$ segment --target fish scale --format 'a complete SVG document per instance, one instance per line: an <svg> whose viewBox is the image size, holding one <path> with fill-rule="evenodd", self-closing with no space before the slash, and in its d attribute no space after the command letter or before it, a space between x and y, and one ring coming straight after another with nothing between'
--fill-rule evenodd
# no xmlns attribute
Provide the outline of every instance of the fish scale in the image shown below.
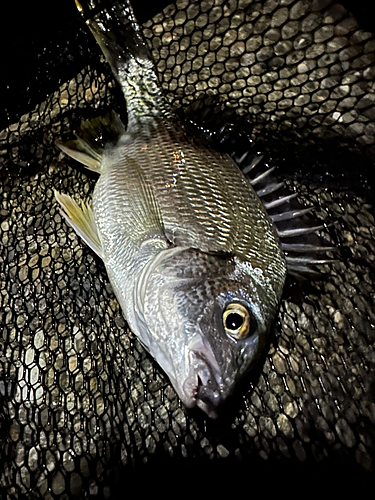
<svg viewBox="0 0 375 500"><path fill-rule="evenodd" d="M201 152L191 144L185 134L173 132L162 122L158 122L152 130L152 139L147 143L132 137L129 141L124 153L134 158L153 182L156 197L159 204L167 237L171 241L183 245L189 245L207 252L237 252L254 259L262 248L261 257L257 265L266 267L273 254L267 255L268 247L263 244L266 238L273 242L273 229L263 208L249 183L243 178L236 165L228 158L206 147L201 147ZM184 152L184 167L176 166L173 160L175 153Z"/></svg>

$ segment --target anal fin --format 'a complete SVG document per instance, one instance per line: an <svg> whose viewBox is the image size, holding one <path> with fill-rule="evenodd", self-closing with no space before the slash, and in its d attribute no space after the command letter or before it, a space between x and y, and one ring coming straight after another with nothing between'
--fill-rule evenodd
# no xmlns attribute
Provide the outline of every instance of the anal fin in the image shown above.
<svg viewBox="0 0 375 500"><path fill-rule="evenodd" d="M84 165L90 170L100 174L100 167L105 146L109 144L116 144L120 137L125 132L125 128L120 118L116 113L112 111L103 116L99 116L88 120L83 120L76 134L76 139L71 140L66 142L56 141L56 145L66 154Z"/></svg>
<svg viewBox="0 0 375 500"><path fill-rule="evenodd" d="M101 244L96 225L92 209L83 202L81 202L81 207L68 195L55 191L55 197L61 208L60 212L68 223L85 242L99 257L103 259L103 256Z"/></svg>
<svg viewBox="0 0 375 500"><path fill-rule="evenodd" d="M64 143L58 140L54 143L66 154L85 166L88 169L97 173L100 173L101 154L97 151L89 146L85 141L78 137L75 139Z"/></svg>

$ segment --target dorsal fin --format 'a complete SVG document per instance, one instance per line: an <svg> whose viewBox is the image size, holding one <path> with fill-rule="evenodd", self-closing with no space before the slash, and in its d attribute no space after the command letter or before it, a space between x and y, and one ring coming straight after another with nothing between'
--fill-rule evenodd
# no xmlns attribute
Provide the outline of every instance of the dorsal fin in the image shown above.
<svg viewBox="0 0 375 500"><path fill-rule="evenodd" d="M247 152L239 158L234 158L244 174L256 191L268 214L273 223L279 238L280 244L286 256L287 271L291 274L312 274L319 275L314 266L331 263L335 261L328 252L335 252L335 248L326 244L323 238L317 234L325 226L314 224L314 218L308 218L308 214L312 212L314 207L302 208L295 199L298 193L283 193L284 182L275 182L272 176L274 169L262 164L263 156L259 155L254 156L251 152Z"/></svg>

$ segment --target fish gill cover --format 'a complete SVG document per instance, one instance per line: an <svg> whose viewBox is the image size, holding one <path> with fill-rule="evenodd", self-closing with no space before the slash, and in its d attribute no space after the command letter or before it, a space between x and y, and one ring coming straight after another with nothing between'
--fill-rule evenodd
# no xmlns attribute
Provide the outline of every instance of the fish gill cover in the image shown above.
<svg viewBox="0 0 375 500"><path fill-rule="evenodd" d="M325 471L338 487L353 478L360 489L373 472L375 428L374 379L374 229L372 183L374 133L374 37L342 5L329 1L191 1L183 0L143 19L143 30L155 60L160 82L169 100L196 123L215 132L227 125L218 140L226 151L240 158L247 149L262 153L291 193L297 191L301 205L316 207L315 220L327 226L323 236L340 250L337 262L323 269L321 279L310 283L291 281L286 289L275 331L259 367L241 386L215 423L196 412L185 410L164 375L127 328L102 264L63 222L54 200L53 189L74 193L87 200L97 179L62 157L54 144L55 139L70 139L83 117L101 114L121 102L110 72L100 57L94 42L75 17L74 4L67 19L56 31L47 29L51 41L30 38L27 21L24 26L23 60L37 78L21 78L17 64L3 89L4 106L1 148L0 344L1 484L5 498L117 498L134 479L159 474L149 483L158 489L172 470L180 470L191 481L191 471L214 470L251 474L259 480L289 480L291 485Z"/></svg>

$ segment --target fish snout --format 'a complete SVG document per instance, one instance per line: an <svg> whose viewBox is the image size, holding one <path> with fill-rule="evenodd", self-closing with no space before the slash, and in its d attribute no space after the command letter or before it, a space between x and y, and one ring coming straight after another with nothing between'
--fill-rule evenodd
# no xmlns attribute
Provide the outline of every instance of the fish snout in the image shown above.
<svg viewBox="0 0 375 500"><path fill-rule="evenodd" d="M195 375L196 384L195 389L195 395L196 405L202 409L210 418L217 418L217 407L222 403L226 396L223 386L221 374L217 365L216 362L211 362L204 357L201 352L195 353L196 362Z"/></svg>
<svg viewBox="0 0 375 500"><path fill-rule="evenodd" d="M203 382L202 375L198 373L198 381L196 397L196 405L202 409L209 417L213 418L217 418L217 408L223 399L220 389L216 383L216 382L211 379L206 380L206 382Z"/></svg>
<svg viewBox="0 0 375 500"><path fill-rule="evenodd" d="M220 366L220 365L210 344L204 336L200 335L193 338L188 347L186 358L186 375L182 386L178 392L181 399L188 408L196 406L200 408L211 418L216 418L218 415L217 411L218 407L226 398L231 391L230 377L225 376L227 371L227 366Z"/></svg>

